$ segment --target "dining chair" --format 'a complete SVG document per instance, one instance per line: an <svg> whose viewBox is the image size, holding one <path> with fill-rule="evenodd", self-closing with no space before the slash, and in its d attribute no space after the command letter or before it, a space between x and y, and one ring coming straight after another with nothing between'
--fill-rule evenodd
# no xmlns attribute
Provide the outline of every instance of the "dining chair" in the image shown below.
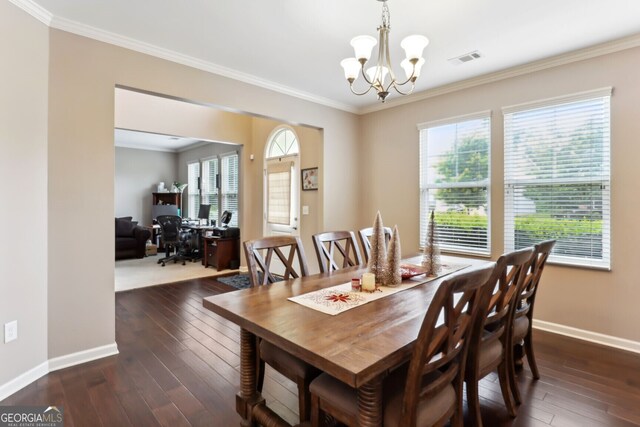
<svg viewBox="0 0 640 427"><path fill-rule="evenodd" d="M282 280L301 277L308 275L308 267L303 247L300 238L296 236L272 236L244 242L244 249L249 273L250 281L252 287L270 284ZM257 372L257 389L261 392L264 384L265 362L296 384L298 389L299 409L300 422L308 421L310 416L310 401L309 384L320 373L317 369L265 340L261 339L258 346L259 360ZM275 267L282 270L278 276L272 272L274 255L283 264ZM298 262L298 271L295 264L296 258Z"/></svg>
<svg viewBox="0 0 640 427"><path fill-rule="evenodd" d="M331 232L318 233L312 236L313 241L321 273L329 272L353 266L357 266L362 264L362 258L356 240L355 234L351 231L337 231ZM340 255L338 259L335 258L339 255L335 253L336 248ZM340 262L341 266L337 263Z"/></svg>
<svg viewBox="0 0 640 427"><path fill-rule="evenodd" d="M373 229L374 228L370 227L359 230L359 234L360 240L363 250L365 263L367 263L369 259L371 248L371 243L370 239L373 234ZM392 235L392 229L389 227L384 227L385 247L388 246L390 240Z"/></svg>
<svg viewBox="0 0 640 427"><path fill-rule="evenodd" d="M513 417L517 416L515 403L512 396L509 364L513 348L510 331L513 319L513 308L517 300L517 293L526 279L534 249L526 248L503 255L497 260L497 265L489 284L489 293L488 304L484 311L485 315L477 323L472 334L465 373L465 377L469 414L472 425L482 426L478 389L478 381L497 369L501 391L509 415Z"/></svg>
<svg viewBox="0 0 640 427"><path fill-rule="evenodd" d="M534 305L541 277L548 258L556 242L555 240L547 240L535 245L534 250L534 255L531 262L530 271L528 280L523 283L521 291L518 294L518 301L514 308L514 317L512 329L512 340L514 348L511 354L513 360L508 364L512 371L510 377L512 381L511 386L514 398L516 403L521 403L521 398L515 375L515 356L516 350L520 349L519 353L522 354L523 349L534 379L539 379L540 377L534 354L532 336L532 325Z"/></svg>
<svg viewBox="0 0 640 427"><path fill-rule="evenodd" d="M409 362L392 371L385 380L383 392L383 426L388 427L408 427L442 425L450 419L453 426L462 426L462 393L463 377L470 336L478 317L487 305L488 291L487 284L495 268L494 263L485 266L453 274L441 283L432 300L423 319ZM329 415L338 421L350 426L359 426L357 416L358 407L356 390L327 374L322 374L311 383L312 403L312 427L320 426L321 415Z"/></svg>

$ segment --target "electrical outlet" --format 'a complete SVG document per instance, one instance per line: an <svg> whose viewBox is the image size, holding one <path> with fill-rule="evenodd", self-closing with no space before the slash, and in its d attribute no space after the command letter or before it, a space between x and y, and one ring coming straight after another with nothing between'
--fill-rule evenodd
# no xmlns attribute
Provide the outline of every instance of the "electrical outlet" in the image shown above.
<svg viewBox="0 0 640 427"><path fill-rule="evenodd" d="M305 205L303 206L302 207L302 214L305 215L309 215L309 206Z"/></svg>
<svg viewBox="0 0 640 427"><path fill-rule="evenodd" d="M9 322L4 325L4 336L5 338L3 342L8 343L18 338L18 326L17 319L13 321Z"/></svg>

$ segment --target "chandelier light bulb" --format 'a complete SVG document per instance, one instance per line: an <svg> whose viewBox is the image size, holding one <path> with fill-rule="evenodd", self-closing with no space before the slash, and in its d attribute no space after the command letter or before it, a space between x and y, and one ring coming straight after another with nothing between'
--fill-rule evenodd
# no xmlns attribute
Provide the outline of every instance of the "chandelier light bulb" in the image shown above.
<svg viewBox="0 0 640 427"><path fill-rule="evenodd" d="M365 62L369 60L373 47L378 43L374 37L366 35L359 35L361 36L354 37L351 41L351 45L354 49L355 54L355 58L360 61L364 59Z"/></svg>
<svg viewBox="0 0 640 427"><path fill-rule="evenodd" d="M370 81L373 82L374 86L383 86L386 78L389 72L388 68L384 66L375 66L367 69L366 74Z"/></svg>
<svg viewBox="0 0 640 427"><path fill-rule="evenodd" d="M415 66L415 71L414 66L409 59L404 59L400 65L404 69L407 79L416 79L419 77L421 69L425 62L425 58L419 58Z"/></svg>
<svg viewBox="0 0 640 427"><path fill-rule="evenodd" d="M358 77L360 72L361 66L360 62L355 58L348 58L341 61L340 63L344 70L345 78L351 82L355 81Z"/></svg>
<svg viewBox="0 0 640 427"><path fill-rule="evenodd" d="M412 35L404 38L401 43L401 47L405 50L407 60L408 59L412 59L421 58L423 53L424 48L430 43L427 37L420 35Z"/></svg>

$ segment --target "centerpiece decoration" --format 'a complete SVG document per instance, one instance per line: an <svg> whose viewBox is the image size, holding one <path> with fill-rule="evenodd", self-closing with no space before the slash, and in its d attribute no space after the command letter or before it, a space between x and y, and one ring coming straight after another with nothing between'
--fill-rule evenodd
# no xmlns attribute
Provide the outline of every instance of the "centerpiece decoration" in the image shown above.
<svg viewBox="0 0 640 427"><path fill-rule="evenodd" d="M368 265L368 272L374 275L375 282L379 283L380 279L384 276L386 268L386 250L385 243L384 228L380 212L378 210L373 226L373 233L371 237L371 247ZM363 290L365 290L363 282Z"/></svg>
<svg viewBox="0 0 640 427"><path fill-rule="evenodd" d="M393 230L392 236L387 250L386 267L382 282L382 285L394 287L400 285L402 281L401 270L401 249L399 232L396 224Z"/></svg>
<svg viewBox="0 0 640 427"><path fill-rule="evenodd" d="M440 256L440 251L437 243L436 226L434 211L432 211L430 217L426 240L424 247L422 261L422 266L426 268L428 276L437 276L441 269Z"/></svg>

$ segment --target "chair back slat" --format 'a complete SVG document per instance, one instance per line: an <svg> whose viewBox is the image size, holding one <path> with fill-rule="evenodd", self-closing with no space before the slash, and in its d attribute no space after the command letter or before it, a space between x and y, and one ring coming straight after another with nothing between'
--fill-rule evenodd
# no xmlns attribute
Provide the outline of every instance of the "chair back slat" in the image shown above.
<svg viewBox="0 0 640 427"><path fill-rule="evenodd" d="M275 254L282 264L284 268L282 279L286 280L308 275L308 267L303 247L299 236L271 236L256 240L244 242L245 255L249 272L250 280L252 286L266 285L279 280L274 275L272 263ZM299 266L299 271L296 270L295 265L296 258ZM289 251L287 256L282 249L286 247Z"/></svg>
<svg viewBox="0 0 640 427"><path fill-rule="evenodd" d="M457 387L462 387L461 371L463 371L473 326L477 321L477 317L484 314L483 308L487 307L488 291L487 284L493 276L495 264L456 273L443 281L432 300L422 323L410 362L404 394L400 426L415 426L418 406L421 400L426 400L431 398L453 381ZM424 381L424 376L430 376L433 381Z"/></svg>
<svg viewBox="0 0 640 427"><path fill-rule="evenodd" d="M515 316L520 317L526 315L531 318L535 299L543 271L549 256L556 242L555 240L547 240L535 245L534 252L530 267L528 281L523 285L520 294Z"/></svg>
<svg viewBox="0 0 640 427"><path fill-rule="evenodd" d="M359 230L359 234L360 240L363 250L365 263L368 263L370 255L371 247L371 241L370 239L373 234L373 229L374 228L370 227ZM392 229L389 227L384 227L385 247L388 246L390 240L392 236Z"/></svg>
<svg viewBox="0 0 640 427"><path fill-rule="evenodd" d="M329 272L341 269L362 264L362 259L356 241L355 234L351 231L336 231L332 232L319 233L313 236L313 241L321 273L322 272ZM336 260L336 249L342 260ZM340 266L337 261L341 261Z"/></svg>

